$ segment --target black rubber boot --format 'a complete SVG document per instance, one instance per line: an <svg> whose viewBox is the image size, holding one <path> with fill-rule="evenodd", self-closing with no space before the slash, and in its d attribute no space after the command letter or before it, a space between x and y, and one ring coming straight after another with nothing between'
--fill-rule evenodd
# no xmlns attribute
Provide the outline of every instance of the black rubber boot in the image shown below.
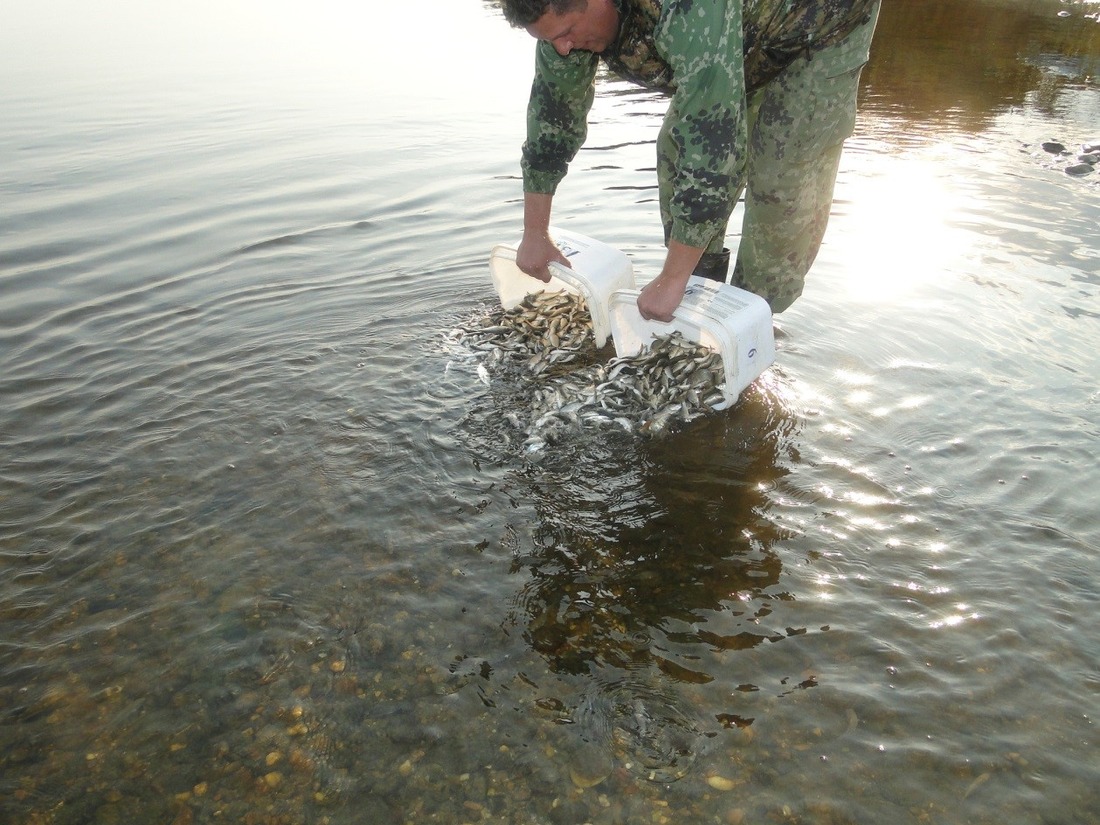
<svg viewBox="0 0 1100 825"><path fill-rule="evenodd" d="M720 252L704 252L692 274L724 283L727 281L731 251L727 247Z"/></svg>

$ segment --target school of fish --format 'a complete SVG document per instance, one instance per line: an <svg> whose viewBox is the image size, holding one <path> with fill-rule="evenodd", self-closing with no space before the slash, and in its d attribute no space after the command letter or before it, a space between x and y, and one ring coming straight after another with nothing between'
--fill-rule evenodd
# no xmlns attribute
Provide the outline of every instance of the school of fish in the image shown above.
<svg viewBox="0 0 1100 825"><path fill-rule="evenodd" d="M530 404L524 409L507 410L504 417L522 434L524 450L534 453L590 426L617 426L630 433L657 434L700 417L723 400L724 369L720 353L685 339L680 332L654 337L650 345L634 356L617 356L604 363L598 362L591 316L583 297L569 291L533 293L512 309L496 308L486 317L453 329L448 337L452 343L464 345L478 357L478 374L487 385L495 373L529 380Z"/></svg>

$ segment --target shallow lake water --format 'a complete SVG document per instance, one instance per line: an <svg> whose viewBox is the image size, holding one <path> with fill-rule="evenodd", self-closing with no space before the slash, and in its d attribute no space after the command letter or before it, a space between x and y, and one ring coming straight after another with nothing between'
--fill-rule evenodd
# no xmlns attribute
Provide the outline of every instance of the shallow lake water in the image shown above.
<svg viewBox="0 0 1100 825"><path fill-rule="evenodd" d="M655 438L601 429L529 454L507 420L529 388L481 373L448 333L493 310L488 250L520 233L518 161L533 45L488 3L202 2L164 9L123 1L107 16L84 3L6 1L0 49L0 821L15 823L1072 823L1099 822L1100 553L1100 170L1069 175L1083 144L1100 143L1100 3L1035 0L886 0L825 243L800 301L776 319L778 360L732 407ZM643 283L662 261L652 153L665 99L603 77L587 143L557 197L555 222L624 249Z"/></svg>

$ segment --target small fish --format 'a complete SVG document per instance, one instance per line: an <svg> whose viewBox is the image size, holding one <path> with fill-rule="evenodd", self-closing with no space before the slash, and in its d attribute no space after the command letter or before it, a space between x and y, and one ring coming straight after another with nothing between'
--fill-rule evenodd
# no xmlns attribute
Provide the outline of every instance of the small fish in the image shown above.
<svg viewBox="0 0 1100 825"><path fill-rule="evenodd" d="M490 386L491 369L531 383L528 408L508 412L508 423L525 434L524 449L535 454L569 434L586 427L616 426L628 433L655 435L697 419L724 400L722 354L685 339L680 332L657 336L635 356L616 356L606 363L593 362L598 354L594 344L592 319L582 296L569 292L531 294L511 310L496 309L489 317L452 330L447 339L466 348L479 358L478 379Z"/></svg>

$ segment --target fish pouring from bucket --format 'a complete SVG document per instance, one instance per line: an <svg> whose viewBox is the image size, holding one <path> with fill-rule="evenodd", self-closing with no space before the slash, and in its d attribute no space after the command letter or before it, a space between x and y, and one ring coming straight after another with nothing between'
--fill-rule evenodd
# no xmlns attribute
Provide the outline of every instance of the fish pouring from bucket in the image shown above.
<svg viewBox="0 0 1100 825"><path fill-rule="evenodd" d="M457 328L450 337L467 345L482 357L482 364L505 372L510 370L531 381L528 409L510 410L504 416L524 437L523 449L534 453L590 426L612 426L634 434L654 435L700 417L722 402L723 365L721 353L686 339L679 331L656 337L637 354L612 358L606 363L583 364L596 356L590 315L581 296L568 292L531 294L512 310L497 309L481 322Z"/></svg>
<svg viewBox="0 0 1100 825"><path fill-rule="evenodd" d="M512 423L527 433L526 449L538 449L588 425L617 426L628 432L654 435L665 431L675 424L685 424L705 414L725 398L720 386L725 377L720 353L686 340L678 331L656 338L636 355L615 357L606 364L596 364L561 375L532 391L532 412L526 427L517 415Z"/></svg>
<svg viewBox="0 0 1100 825"><path fill-rule="evenodd" d="M496 308L481 324L466 325L452 332L452 340L464 340L471 348L483 354L491 366L507 364L519 368L533 376L541 376L555 366L569 364L581 357L595 355L592 318L583 298L575 293L564 291L532 293L511 309Z"/></svg>

